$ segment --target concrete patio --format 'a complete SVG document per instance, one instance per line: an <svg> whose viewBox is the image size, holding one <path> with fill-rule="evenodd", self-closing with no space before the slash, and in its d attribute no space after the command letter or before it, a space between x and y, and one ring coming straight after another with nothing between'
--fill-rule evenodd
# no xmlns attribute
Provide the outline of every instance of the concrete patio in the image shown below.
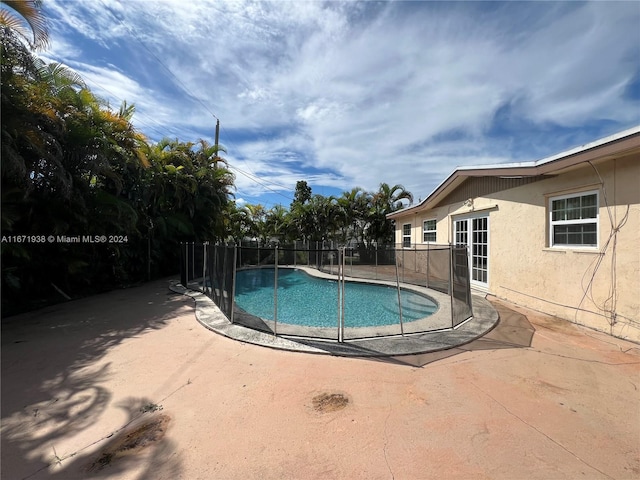
<svg viewBox="0 0 640 480"><path fill-rule="evenodd" d="M496 327L483 337L456 348L416 355L359 358L281 351L231 339L208 330L196 320L193 298L169 291L170 278L136 287L57 305L4 320L2 327L1 475L3 479L134 479L138 480L279 479L639 479L640 475L640 346L490 298L501 318Z"/></svg>

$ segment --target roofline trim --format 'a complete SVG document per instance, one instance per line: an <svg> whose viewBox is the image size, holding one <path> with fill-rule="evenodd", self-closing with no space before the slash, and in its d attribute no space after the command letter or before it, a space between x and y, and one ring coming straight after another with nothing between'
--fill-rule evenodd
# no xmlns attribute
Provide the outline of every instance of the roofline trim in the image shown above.
<svg viewBox="0 0 640 480"><path fill-rule="evenodd" d="M640 125L634 127L583 145L536 161L472 166L464 166L458 167L423 200L417 204L388 214L387 218L392 219L423 207L431 201L435 200L442 191L459 177L486 176L499 176L504 172L509 172L515 176L532 176L546 174L554 170L571 166L571 164L556 167L552 164L587 152L591 150L611 144L621 140L631 139L635 136L640 136ZM573 165L589 161L589 159L577 159Z"/></svg>

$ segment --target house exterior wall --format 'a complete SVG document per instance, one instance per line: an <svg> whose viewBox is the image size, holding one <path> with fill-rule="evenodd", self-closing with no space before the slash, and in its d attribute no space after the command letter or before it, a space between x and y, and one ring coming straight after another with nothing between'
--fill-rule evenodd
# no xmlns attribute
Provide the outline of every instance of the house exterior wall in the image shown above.
<svg viewBox="0 0 640 480"><path fill-rule="evenodd" d="M428 211L410 212L405 216L396 218L396 241L402 244L402 224L412 223L412 243L422 245L422 221L430 219L437 219L436 244L453 243L453 220L473 214L488 213L490 238L488 292L500 298L620 337L640 342L640 153L631 156L594 163L597 173L588 162L574 170L553 177L475 198L472 203L461 201L436 207ZM598 191L598 244L596 248L551 247L549 236L549 198L584 191Z"/></svg>

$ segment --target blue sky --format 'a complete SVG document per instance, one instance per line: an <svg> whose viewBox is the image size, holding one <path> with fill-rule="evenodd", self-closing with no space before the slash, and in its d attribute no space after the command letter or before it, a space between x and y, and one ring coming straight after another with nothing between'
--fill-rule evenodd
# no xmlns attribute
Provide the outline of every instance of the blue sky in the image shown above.
<svg viewBox="0 0 640 480"><path fill-rule="evenodd" d="M458 166L537 160L640 124L640 2L345 2L251 2L241 1L43 0L50 25L51 45L42 57L68 65L83 76L93 91L117 109L123 99L137 107L132 122L153 142L165 136L191 142L203 138L213 143L216 118L221 122L220 143L227 148L226 157L236 176L236 201L289 206L297 180L306 180L316 194L335 195L357 186L375 191L381 182L404 185L417 199L427 195Z"/></svg>

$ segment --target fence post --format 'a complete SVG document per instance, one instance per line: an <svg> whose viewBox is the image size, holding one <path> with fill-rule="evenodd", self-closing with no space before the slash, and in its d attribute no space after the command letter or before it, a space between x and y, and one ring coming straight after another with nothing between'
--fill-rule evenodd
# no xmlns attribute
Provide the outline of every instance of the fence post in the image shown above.
<svg viewBox="0 0 640 480"><path fill-rule="evenodd" d="M234 245L234 257L232 275L231 299L230 321L233 325L234 321L234 315L235 311L234 307L235 301L236 279L236 275L237 269L236 265L238 252L237 245Z"/></svg>
<svg viewBox="0 0 640 480"><path fill-rule="evenodd" d="M375 250L375 278L377 281L378 277L378 246L376 243Z"/></svg>
<svg viewBox="0 0 640 480"><path fill-rule="evenodd" d="M341 336L342 328L342 299L341 276L341 271L340 267L342 262L338 261L337 282L337 289L338 287L337 294L337 336L338 342L342 342L342 334Z"/></svg>
<svg viewBox="0 0 640 480"><path fill-rule="evenodd" d="M278 247L276 244L275 248L274 277L274 335L277 335L277 329L278 307L278 251Z"/></svg>
<svg viewBox="0 0 640 480"><path fill-rule="evenodd" d="M429 288L429 269L430 249L430 245L427 245L426 254L426 288Z"/></svg>
<svg viewBox="0 0 640 480"><path fill-rule="evenodd" d="M468 255L468 250L465 249L465 261L467 266L466 291L467 299L469 310L470 315L473 316L473 303L471 295L471 285L472 267L470 267Z"/></svg>
<svg viewBox="0 0 640 480"><path fill-rule="evenodd" d="M398 270L398 264L397 259L394 259L395 266L396 272L396 282L398 302L399 314L400 325L401 335L404 336L403 319L401 299L401 293L399 277ZM404 262L403 264L403 269L404 267Z"/></svg>
<svg viewBox="0 0 640 480"><path fill-rule="evenodd" d="M179 262L180 268L180 283L184 285L185 281L185 273L184 256L185 258L184 251L184 247L182 242L180 242L180 258Z"/></svg>
<svg viewBox="0 0 640 480"><path fill-rule="evenodd" d="M344 264L345 260L344 255L344 249L342 249L342 255L339 249L338 252L338 320L338 342L344 342L344 326L345 296Z"/></svg>
<svg viewBox="0 0 640 480"><path fill-rule="evenodd" d="M329 271L332 275L334 271L333 268L334 261L333 256L333 252L334 251L330 250L329 257ZM336 257L336 262L339 262L339 254L337 259ZM337 264L339 271L339 264Z"/></svg>
<svg viewBox="0 0 640 480"><path fill-rule="evenodd" d="M216 245L211 243L211 247L208 251L207 267L207 271L209 286L208 297L213 300L214 296L215 272L214 264L215 266L215 261Z"/></svg>
<svg viewBox="0 0 640 480"><path fill-rule="evenodd" d="M346 292L345 269L345 263L344 248L343 253L341 261L342 273L342 311L341 315L342 319L342 341L344 341L345 317L345 303L346 299L345 296Z"/></svg>
<svg viewBox="0 0 640 480"><path fill-rule="evenodd" d="M192 242L192 249L191 262L192 266L191 271L192 274L195 278L195 242Z"/></svg>
<svg viewBox="0 0 640 480"><path fill-rule="evenodd" d="M220 301L219 306L224 313L228 312L225 303L225 292L228 287L226 282L227 278L226 272L227 274L228 262L227 247L224 243L218 247L222 250L223 255L222 264L222 277L220 287Z"/></svg>
<svg viewBox="0 0 640 480"><path fill-rule="evenodd" d="M353 263L354 251L353 247L351 247L350 254L350 275L353 276Z"/></svg>
<svg viewBox="0 0 640 480"><path fill-rule="evenodd" d="M215 257L214 265L216 276L214 283L217 287L217 289L212 289L213 294L212 295L214 302L226 315L226 312L224 308L224 296L225 274L225 264L226 260L224 243L218 242L215 248L214 258Z"/></svg>
<svg viewBox="0 0 640 480"><path fill-rule="evenodd" d="M449 247L449 261L450 265L449 274L449 284L448 288L450 297L451 309L451 328L454 328L454 309L453 280L454 276L453 272L454 266L454 249L455 247L450 244Z"/></svg>
<svg viewBox="0 0 640 480"><path fill-rule="evenodd" d="M202 270L202 278L203 288L205 295L207 292L206 272L207 260L207 242L203 242L203 249Z"/></svg>
<svg viewBox="0 0 640 480"><path fill-rule="evenodd" d="M453 259L452 254L454 246L450 243L448 248L449 252L448 258L449 264L449 277L448 290L448 294L451 295L453 291L452 287L453 273Z"/></svg>

